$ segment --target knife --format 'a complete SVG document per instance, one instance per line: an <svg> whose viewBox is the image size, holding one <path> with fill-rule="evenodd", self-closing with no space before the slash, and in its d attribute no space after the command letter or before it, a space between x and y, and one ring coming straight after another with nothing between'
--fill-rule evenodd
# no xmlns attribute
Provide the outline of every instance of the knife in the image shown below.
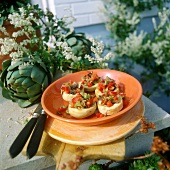
<svg viewBox="0 0 170 170"><path fill-rule="evenodd" d="M35 110L31 119L30 120L25 126L16 138L12 144L9 150L9 151L11 158L13 158L17 156L22 150L26 143L34 127L37 122L38 118L39 119L41 111L42 111L42 108L41 103L40 103Z"/></svg>
<svg viewBox="0 0 170 170"><path fill-rule="evenodd" d="M31 159L37 152L42 136L46 120L47 115L46 115L44 110L42 110L41 114L38 120L33 132L31 136L31 138L27 147L27 155L28 159Z"/></svg>

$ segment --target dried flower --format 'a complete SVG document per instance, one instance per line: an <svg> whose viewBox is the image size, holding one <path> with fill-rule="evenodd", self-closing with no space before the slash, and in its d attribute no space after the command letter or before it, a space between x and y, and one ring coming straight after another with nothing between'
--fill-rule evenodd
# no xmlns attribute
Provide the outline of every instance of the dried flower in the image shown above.
<svg viewBox="0 0 170 170"><path fill-rule="evenodd" d="M156 129L156 128L153 122L147 122L146 118L143 116L141 116L141 127L138 131L140 132L147 133L150 128L152 129Z"/></svg>
<svg viewBox="0 0 170 170"><path fill-rule="evenodd" d="M155 136L153 141L151 150L152 152L157 154L161 152L162 153L166 153L164 152L170 151L170 148L168 144L166 143L168 142L163 142L163 141L159 136Z"/></svg>

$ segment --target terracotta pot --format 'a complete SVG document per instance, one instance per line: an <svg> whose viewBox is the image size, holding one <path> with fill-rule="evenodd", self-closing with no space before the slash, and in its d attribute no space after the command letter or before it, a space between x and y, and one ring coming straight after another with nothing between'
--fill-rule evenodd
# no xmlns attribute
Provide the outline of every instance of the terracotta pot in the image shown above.
<svg viewBox="0 0 170 170"><path fill-rule="evenodd" d="M12 33L17 31L21 29L19 28L14 28L14 26L10 24L10 23L9 21L5 21L3 25L6 29L6 31L10 34L8 35L12 36ZM4 62L2 61L12 58L8 55L0 55L0 70L2 70L2 62ZM25 39L27 39L27 37L28 36L25 35L17 37L16 42L17 40L17 43L21 42ZM3 34L4 33L0 31L0 38L4 38L7 37ZM30 48L34 51L39 47L33 47L27 46L25 47ZM40 31L41 30L37 30L37 33L36 33L39 38L41 34Z"/></svg>

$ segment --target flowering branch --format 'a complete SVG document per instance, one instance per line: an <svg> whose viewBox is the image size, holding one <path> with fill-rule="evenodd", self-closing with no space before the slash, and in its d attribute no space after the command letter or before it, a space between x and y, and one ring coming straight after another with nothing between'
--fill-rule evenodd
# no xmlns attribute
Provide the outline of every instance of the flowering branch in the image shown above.
<svg viewBox="0 0 170 170"><path fill-rule="evenodd" d="M102 53L104 52L104 45L102 42L98 42L98 41L91 37L89 39L92 43L91 50L93 54L91 55L85 54L85 56L75 56L75 55L72 51L71 46L70 48L66 42L56 42L56 45L61 53L62 53L62 59L65 64L69 62L70 64L70 68L74 70L91 69L92 67L97 68L108 68L108 62L111 58L112 57L112 53L109 53L102 57Z"/></svg>

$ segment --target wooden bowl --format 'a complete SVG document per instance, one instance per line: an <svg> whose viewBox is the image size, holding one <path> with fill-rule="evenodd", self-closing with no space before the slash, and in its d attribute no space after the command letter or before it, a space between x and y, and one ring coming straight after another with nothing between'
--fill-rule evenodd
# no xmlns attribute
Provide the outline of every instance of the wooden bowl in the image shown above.
<svg viewBox="0 0 170 170"><path fill-rule="evenodd" d="M95 125L103 124L112 121L120 116L122 116L131 109L138 103L142 96L142 87L138 80L136 79L132 76L126 73L114 70L100 69L95 69L93 70L87 70L74 73L65 76L57 80L47 87L47 88L44 92L41 99L42 106L48 116L50 116L61 121L88 126ZM99 74L97 75L104 78L108 76L116 81L116 83L120 83L124 86L124 90L125 96L123 105L124 105L123 109L117 113L109 116L97 118L95 114L89 117L81 119L77 119L69 116L64 117L57 114L57 109L62 106L68 104L68 102L64 101L62 98L60 90L62 84L69 81L70 80L79 82L80 81L82 76L87 74L91 72Z"/></svg>

